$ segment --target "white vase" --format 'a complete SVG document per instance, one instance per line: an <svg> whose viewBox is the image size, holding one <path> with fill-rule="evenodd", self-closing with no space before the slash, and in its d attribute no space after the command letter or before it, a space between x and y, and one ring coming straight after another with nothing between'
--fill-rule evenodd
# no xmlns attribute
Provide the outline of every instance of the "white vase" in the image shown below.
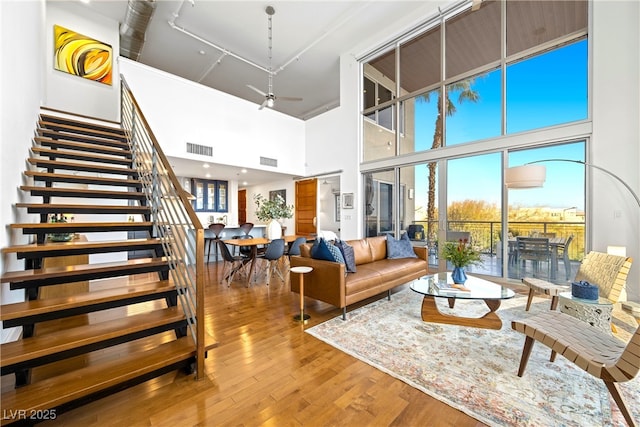
<svg viewBox="0 0 640 427"><path fill-rule="evenodd" d="M266 230L267 238L271 240L278 239L282 237L282 229L281 225L277 220L273 219L268 223Z"/></svg>

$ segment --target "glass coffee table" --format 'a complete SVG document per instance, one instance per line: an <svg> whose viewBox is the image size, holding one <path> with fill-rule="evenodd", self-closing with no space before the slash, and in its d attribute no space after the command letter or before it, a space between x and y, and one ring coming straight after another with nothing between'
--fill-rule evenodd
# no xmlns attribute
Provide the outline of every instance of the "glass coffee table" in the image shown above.
<svg viewBox="0 0 640 427"><path fill-rule="evenodd" d="M426 276L416 280L410 285L410 289L424 296L422 306L422 321L492 329L501 329L502 322L499 316L495 313L500 306L502 300L512 298L515 294L513 290L477 277L467 275L467 280L462 289L454 287L450 271ZM449 307L453 310L456 300L483 300L490 310L484 316L477 318L457 316L443 313L438 309L435 298L447 298Z"/></svg>

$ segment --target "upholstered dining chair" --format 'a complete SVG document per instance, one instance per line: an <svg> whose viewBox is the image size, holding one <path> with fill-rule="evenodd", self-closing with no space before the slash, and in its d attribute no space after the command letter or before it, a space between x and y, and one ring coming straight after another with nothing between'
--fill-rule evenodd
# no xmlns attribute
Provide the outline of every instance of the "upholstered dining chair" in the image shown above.
<svg viewBox="0 0 640 427"><path fill-rule="evenodd" d="M209 261L212 243L214 246L214 261L217 261L218 257L218 249L217 240L219 240L221 232L225 229L225 224L221 223L214 223L209 225L208 229L213 234L213 238L207 238L208 242L207 259L207 264Z"/></svg>
<svg viewBox="0 0 640 427"><path fill-rule="evenodd" d="M556 354L560 354L591 375L602 380L613 398L629 426L637 426L634 418L627 407L619 388L618 383L628 381L636 377L640 368L640 327L638 327L628 343L624 343L613 336L570 315L556 311L549 311L538 315L512 322L513 329L526 335L518 373L519 378L523 376L532 349L535 341L541 342L552 350L550 360L554 363Z"/></svg>
<svg viewBox="0 0 640 427"><path fill-rule="evenodd" d="M620 295L626 284L626 280L632 263L632 258L592 251L586 255L581 264L575 277L574 281L585 281L598 286L600 296L608 299L613 303L617 303L619 299ZM567 292L571 290L570 285L561 285L534 278L524 277L521 282L529 288L529 293L525 311L529 310L535 293L545 294L551 296L551 310L555 310L557 306L559 293L563 292Z"/></svg>

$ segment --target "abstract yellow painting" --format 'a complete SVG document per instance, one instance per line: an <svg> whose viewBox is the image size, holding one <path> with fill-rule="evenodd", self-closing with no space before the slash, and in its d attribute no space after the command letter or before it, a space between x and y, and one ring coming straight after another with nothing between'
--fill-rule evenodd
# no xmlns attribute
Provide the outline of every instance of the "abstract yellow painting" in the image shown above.
<svg viewBox="0 0 640 427"><path fill-rule="evenodd" d="M54 69L106 84L112 85L112 50L111 46L60 26L54 24Z"/></svg>

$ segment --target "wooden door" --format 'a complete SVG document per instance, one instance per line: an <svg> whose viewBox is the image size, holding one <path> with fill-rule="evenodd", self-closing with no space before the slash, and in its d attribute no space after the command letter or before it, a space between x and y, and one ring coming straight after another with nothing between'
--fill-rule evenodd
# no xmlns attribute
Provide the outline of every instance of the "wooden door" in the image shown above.
<svg viewBox="0 0 640 427"><path fill-rule="evenodd" d="M243 190L238 190L238 224L241 224L246 223L246 189L241 189Z"/></svg>
<svg viewBox="0 0 640 427"><path fill-rule="evenodd" d="M308 236L317 232L316 228L317 188L317 179L309 179L309 180L296 181L295 202L295 234Z"/></svg>

